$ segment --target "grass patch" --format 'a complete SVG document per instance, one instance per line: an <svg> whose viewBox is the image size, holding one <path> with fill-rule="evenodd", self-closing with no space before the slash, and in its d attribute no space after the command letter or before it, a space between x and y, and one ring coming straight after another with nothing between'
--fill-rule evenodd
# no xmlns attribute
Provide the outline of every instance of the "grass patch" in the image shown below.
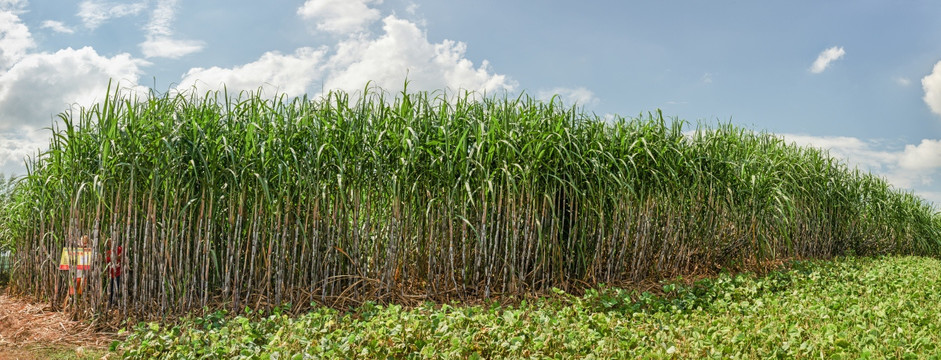
<svg viewBox="0 0 941 360"><path fill-rule="evenodd" d="M922 257L844 257L832 262L799 262L786 269L762 277L746 274L724 275L689 285L665 283L663 296L606 288L591 290L583 296L571 296L557 290L557 295L506 307L495 305L468 306L427 304L409 309L397 305L383 306L369 303L347 313L323 307L296 318L277 312L253 319L243 316L228 317L224 312L188 319L168 327L149 322L138 326L123 343L116 343L114 348L129 359L146 358L350 358L622 358L937 358L941 352L941 313L935 311L941 297L941 260Z"/></svg>
<svg viewBox="0 0 941 360"><path fill-rule="evenodd" d="M95 360L105 358L110 354L108 348L93 348L71 345L35 345L18 348L0 348L0 358L7 359L32 360Z"/></svg>

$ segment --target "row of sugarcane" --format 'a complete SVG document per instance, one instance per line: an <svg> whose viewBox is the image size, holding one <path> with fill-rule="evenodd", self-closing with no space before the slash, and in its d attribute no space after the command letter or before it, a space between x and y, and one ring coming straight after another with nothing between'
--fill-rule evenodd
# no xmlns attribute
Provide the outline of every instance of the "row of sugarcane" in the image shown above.
<svg viewBox="0 0 941 360"><path fill-rule="evenodd" d="M298 311L313 304L348 305L366 301L438 301L538 293L554 287L576 292L599 283L622 284L792 258L827 258L838 255L912 254L937 256L941 247L941 217L932 205L869 174L854 170L820 150L793 146L770 134L752 132L727 124L684 132L684 122L664 119L661 114L605 120L553 101L439 92L399 93L368 91L352 95L334 92L318 99L219 94L154 94L142 99L112 93L96 107L63 113L48 150L31 160L4 213L6 236L15 246L14 289L73 310L82 317L105 318L114 312L152 318L217 306L262 309L289 303ZM57 270L63 247L91 248L86 272ZM113 286L103 253L122 248L122 275ZM83 295L67 294L76 276L84 276Z"/></svg>

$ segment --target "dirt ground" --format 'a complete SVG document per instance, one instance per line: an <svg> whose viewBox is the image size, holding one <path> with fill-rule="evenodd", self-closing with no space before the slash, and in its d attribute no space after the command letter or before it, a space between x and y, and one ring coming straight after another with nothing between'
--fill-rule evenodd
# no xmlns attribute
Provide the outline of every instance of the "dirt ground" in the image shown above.
<svg viewBox="0 0 941 360"><path fill-rule="evenodd" d="M21 298L9 296L3 288L0 292L0 359L40 359L109 358L107 348L115 338L113 335L94 331L92 327L81 322L73 321L64 313L52 311L47 304L33 303Z"/></svg>

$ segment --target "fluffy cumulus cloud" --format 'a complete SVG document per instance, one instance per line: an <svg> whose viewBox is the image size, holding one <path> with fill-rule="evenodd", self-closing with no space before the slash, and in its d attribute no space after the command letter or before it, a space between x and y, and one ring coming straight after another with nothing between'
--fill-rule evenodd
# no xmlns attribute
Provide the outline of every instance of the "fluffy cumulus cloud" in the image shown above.
<svg viewBox="0 0 941 360"><path fill-rule="evenodd" d="M67 110L74 105L87 106L104 97L110 78L133 91L145 91L137 85L145 62L133 58L128 54L121 54L110 57L100 55L89 46L79 49L66 48L53 53L44 52L26 55L4 73L0 73L0 144L0 171L11 172L23 163L23 154L33 154L48 141L48 132L40 129L50 126L55 119L55 115Z"/></svg>
<svg viewBox="0 0 941 360"><path fill-rule="evenodd" d="M392 16L383 19L383 34L377 38L355 37L339 43L335 55L331 57L325 67L328 74L323 88L351 91L362 89L368 82L385 89L400 88L407 76L411 88L419 90L447 89L489 92L506 89L511 91L516 85L503 75L493 74L486 59L477 68L466 56L466 43L445 40L440 43L431 43L415 23Z"/></svg>
<svg viewBox="0 0 941 360"><path fill-rule="evenodd" d="M42 129L19 129L8 131L0 131L0 173L11 176L14 175L22 175L24 163L26 158L36 156L37 153L48 146L48 134L46 130Z"/></svg>
<svg viewBox="0 0 941 360"><path fill-rule="evenodd" d="M148 9L151 3L155 3L149 22L144 26L145 38L139 45L142 54L148 58L170 58L175 59L203 50L204 42L193 40L179 39L174 36L172 26L179 0L165 0L129 2L111 2L99 0L84 0L79 5L79 10L77 14L86 28L93 30L110 20L116 18L138 15ZM48 22L42 26L61 32L72 32L60 23Z"/></svg>
<svg viewBox="0 0 941 360"><path fill-rule="evenodd" d="M43 21L40 27L45 29L49 29L55 32L61 33L70 34L74 33L74 30L70 28L63 23L59 21L49 20L45 20L47 21Z"/></svg>
<svg viewBox="0 0 941 360"><path fill-rule="evenodd" d="M50 126L56 118L56 114L67 110L73 105L89 105L104 96L110 78L121 82L133 91L144 91L137 84L146 62L134 59L128 54L121 54L109 57L101 55L89 47L78 49L67 48L54 52L34 52L36 45L29 30L19 17L25 5L24 1L0 0L0 173L22 173L23 158L27 155L33 155L48 143L49 132L43 128ZM47 22L40 26L61 32L65 27L61 23Z"/></svg>
<svg viewBox="0 0 941 360"><path fill-rule="evenodd" d="M915 171L922 170L941 169L941 140L923 139L920 144L915 145L907 144L900 157L899 163L902 168Z"/></svg>
<svg viewBox="0 0 941 360"><path fill-rule="evenodd" d="M932 72L921 80L925 94L923 100L935 114L941 115L941 60L935 64Z"/></svg>
<svg viewBox="0 0 941 360"><path fill-rule="evenodd" d="M0 10L5 9L15 9L22 10L22 8L26 6L25 5L26 1L24 0L0 0Z"/></svg>
<svg viewBox="0 0 941 360"><path fill-rule="evenodd" d="M34 48L36 45L28 28L20 19L18 15L21 8L15 1L11 3L0 3L0 70L5 70L24 57L30 49Z"/></svg>
<svg viewBox="0 0 941 360"><path fill-rule="evenodd" d="M89 29L95 29L104 23L111 19L129 16L137 15L144 11L147 7L147 1L140 1L131 3L123 2L111 2L96 0L87 0L80 3L77 15L81 20L84 26Z"/></svg>
<svg viewBox="0 0 941 360"><path fill-rule="evenodd" d="M846 54L843 48L834 46L830 48L826 49L819 54L817 58L813 63L809 70L811 72L816 74L822 72L827 69L832 62L841 58Z"/></svg>
<svg viewBox="0 0 941 360"><path fill-rule="evenodd" d="M584 87L566 88L568 87L558 87L551 89L538 91L536 95L537 98L547 101L556 96L562 101L564 105L569 106L576 105L580 106L585 105L593 105L598 103L598 100L593 92Z"/></svg>
<svg viewBox="0 0 941 360"><path fill-rule="evenodd" d="M204 47L204 43L200 41L179 39L173 37L172 23L174 19L178 0L160 0L157 4L150 21L145 27L146 35L146 40L139 44L141 50L145 57L151 58L160 57L176 59L199 51Z"/></svg>
<svg viewBox="0 0 941 360"><path fill-rule="evenodd" d="M381 3L381 0L307 0L297 11L298 15L305 19L314 21L318 30L338 34L344 34L364 31L367 26L380 18L380 12L376 9L368 7L370 3Z"/></svg>
<svg viewBox="0 0 941 360"><path fill-rule="evenodd" d="M307 91L309 86L320 79L322 64L326 49L300 48L292 54L281 54L277 52L269 52L264 54L257 61L232 68L223 68L217 67L192 69L185 75L178 88L185 91L190 90L194 87L200 93L220 89L224 86L230 93L242 91L256 91L262 86L266 86L263 90L291 95L301 95Z"/></svg>
<svg viewBox="0 0 941 360"><path fill-rule="evenodd" d="M110 79L132 86L136 86L142 72L140 67L147 63L133 58L128 54L120 54L110 57L100 55L89 46L79 49L66 48L53 53L39 53L27 55L6 72L0 75L0 130L7 129L18 126L49 126L55 114L65 110L72 104L87 105L104 96Z"/></svg>
<svg viewBox="0 0 941 360"><path fill-rule="evenodd" d="M516 84L504 75L494 74L486 60L478 66L466 58L466 43L447 40L432 44L417 24L390 15L382 20L383 25L381 34L360 33L340 41L333 47L299 49L292 54L267 53L255 62L229 68L194 68L186 74L178 89L187 90L195 85L199 91L219 89L223 83L230 90L256 90L261 86L291 95L324 90L343 90L352 93L363 89L367 84L392 91L399 90L408 78L410 90L468 90L482 93L513 89Z"/></svg>

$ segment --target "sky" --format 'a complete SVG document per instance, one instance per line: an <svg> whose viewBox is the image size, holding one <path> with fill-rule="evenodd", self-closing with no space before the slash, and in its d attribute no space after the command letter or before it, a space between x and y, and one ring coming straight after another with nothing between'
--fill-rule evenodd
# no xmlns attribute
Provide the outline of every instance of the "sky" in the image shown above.
<svg viewBox="0 0 941 360"><path fill-rule="evenodd" d="M47 146L58 113L102 100L111 78L130 92L209 91L225 87L230 91L264 89L265 93L315 96L332 89L358 91L369 82L391 92L400 91L407 76L410 90L469 90L492 94L523 92L545 100L557 93L565 102L601 116L633 117L660 109L666 116L706 125L729 122L757 131L769 131L797 144L824 148L850 165L879 174L895 186L941 205L941 15L941 2L930 0L881 1L863 0L805 1L676 0L672 1L518 1L334 0L202 1L154 0L124 1L0 0L0 173L23 175L25 156L35 156Z"/></svg>

